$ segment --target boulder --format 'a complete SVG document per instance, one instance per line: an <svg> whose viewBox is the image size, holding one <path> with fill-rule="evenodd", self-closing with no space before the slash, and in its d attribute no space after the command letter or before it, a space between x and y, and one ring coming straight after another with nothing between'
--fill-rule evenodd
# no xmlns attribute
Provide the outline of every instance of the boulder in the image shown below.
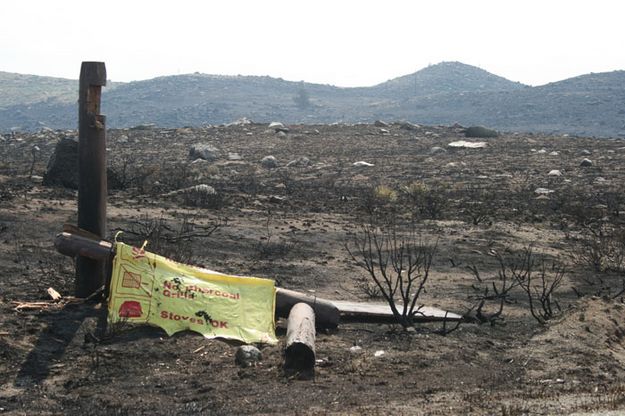
<svg viewBox="0 0 625 416"><path fill-rule="evenodd" d="M418 130L420 126L409 122L402 122L399 127L404 130L413 131Z"/></svg>
<svg viewBox="0 0 625 416"><path fill-rule="evenodd" d="M43 177L42 184L45 186L59 186L71 189L78 189L79 183L78 152L78 137L64 137L57 143L53 152L48 162L46 170ZM120 189L125 186L117 171L107 166L107 187L110 189Z"/></svg>
<svg viewBox="0 0 625 416"><path fill-rule="evenodd" d="M465 132L465 137L474 138L491 138L498 137L498 132L494 130L481 126L472 126L465 129L464 134Z"/></svg>
<svg viewBox="0 0 625 416"><path fill-rule="evenodd" d="M241 367L249 367L255 365L262 360L262 355L261 351L257 348L253 346L249 345L245 345L238 347L235 356L235 363Z"/></svg>
<svg viewBox="0 0 625 416"><path fill-rule="evenodd" d="M581 161L580 166L584 167L588 167L593 165L593 162L589 159L585 158Z"/></svg>
<svg viewBox="0 0 625 416"><path fill-rule="evenodd" d="M78 189L78 138L74 137L67 137L60 140L57 144L48 162L47 168L43 178L43 185L48 186L60 186L72 189Z"/></svg>
<svg viewBox="0 0 625 416"><path fill-rule="evenodd" d="M279 164L277 160L274 156L270 155L265 157L261 160L261 164L264 168L271 169L277 168Z"/></svg>
<svg viewBox="0 0 625 416"><path fill-rule="evenodd" d="M548 176L557 177L561 177L562 175L561 171L559 170L551 170L548 174Z"/></svg>
<svg viewBox="0 0 625 416"><path fill-rule="evenodd" d="M189 152L189 158L194 160L197 159L201 159L209 161L215 161L218 157L219 153L219 149L209 144L204 144L198 143L190 146Z"/></svg>

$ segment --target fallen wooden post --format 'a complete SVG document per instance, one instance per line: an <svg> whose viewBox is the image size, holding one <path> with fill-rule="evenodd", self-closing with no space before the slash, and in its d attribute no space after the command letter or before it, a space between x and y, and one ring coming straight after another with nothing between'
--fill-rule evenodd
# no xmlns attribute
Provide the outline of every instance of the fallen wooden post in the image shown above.
<svg viewBox="0 0 625 416"><path fill-rule="evenodd" d="M315 358L315 313L312 307L305 303L298 303L292 307L289 314L287 328L285 358L285 371L297 374L301 377L306 378L311 378L314 374Z"/></svg>
<svg viewBox="0 0 625 416"><path fill-rule="evenodd" d="M107 261L114 256L114 250L113 246L110 242L103 240L96 240L78 235L73 234L66 232L64 232L57 235L54 242L55 247L59 253L72 257L80 256L97 261Z"/></svg>
<svg viewBox="0 0 625 416"><path fill-rule="evenodd" d="M106 234L106 206L107 186L106 163L106 138L105 117L100 114L101 88L106 85L106 70L104 62L82 62L79 85L79 139L78 150L79 154L78 167L79 174L78 197L78 227L103 238ZM76 260L76 297L87 297L93 293L106 282L106 263L79 255Z"/></svg>
<svg viewBox="0 0 625 416"><path fill-rule="evenodd" d="M276 312L277 316L284 317L289 316L292 309L297 303L304 303L308 305L313 309L316 316L316 325L321 328L336 328L340 320L340 314L338 309L331 301L288 289L278 288L276 294Z"/></svg>

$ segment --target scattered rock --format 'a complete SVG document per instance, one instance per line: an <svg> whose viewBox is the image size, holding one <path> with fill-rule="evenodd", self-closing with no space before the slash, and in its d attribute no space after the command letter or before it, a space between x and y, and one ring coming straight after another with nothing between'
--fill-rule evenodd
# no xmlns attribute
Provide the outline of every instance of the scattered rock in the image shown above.
<svg viewBox="0 0 625 416"><path fill-rule="evenodd" d="M447 151L447 150L441 147L437 146L431 148L429 153L433 155L436 154L442 153L446 153Z"/></svg>
<svg viewBox="0 0 625 416"><path fill-rule="evenodd" d="M389 135L390 133L389 129L381 128L380 127L379 132L384 135Z"/></svg>
<svg viewBox="0 0 625 416"><path fill-rule="evenodd" d="M590 159L584 158L580 164L580 166L584 167L588 167L593 165L593 163Z"/></svg>
<svg viewBox="0 0 625 416"><path fill-rule="evenodd" d="M460 140L462 141L455 141L448 144L448 147L457 148L471 148L475 149L480 148L484 148L488 145L487 144L486 142L472 142L464 141Z"/></svg>
<svg viewBox="0 0 625 416"><path fill-rule="evenodd" d="M312 163L309 158L303 156L289 162L286 166L289 167L307 167L311 165Z"/></svg>
<svg viewBox="0 0 625 416"><path fill-rule="evenodd" d="M586 149L584 149L579 153L582 155L583 155L587 156L592 154L592 152Z"/></svg>
<svg viewBox="0 0 625 416"><path fill-rule="evenodd" d="M162 196L167 197L179 195L184 194L209 195L216 195L217 193L215 189L211 186L206 184L200 184L193 186L172 191L162 195Z"/></svg>
<svg viewBox="0 0 625 416"><path fill-rule="evenodd" d="M534 192L535 194L542 195L547 195L554 192L554 190L552 190L545 188L536 188Z"/></svg>
<svg viewBox="0 0 625 416"><path fill-rule="evenodd" d="M549 170L548 176L559 177L563 176L560 170L551 170L550 172Z"/></svg>
<svg viewBox="0 0 625 416"><path fill-rule="evenodd" d="M539 150L537 153L540 154L545 154L548 152L544 149Z"/></svg>
<svg viewBox="0 0 625 416"><path fill-rule="evenodd" d="M269 202L272 203L281 203L285 201L286 201L286 197L275 195L271 195L269 198Z"/></svg>
<svg viewBox="0 0 625 416"><path fill-rule="evenodd" d="M353 346L348 350L353 354L360 354L362 351L362 347L358 346Z"/></svg>
<svg viewBox="0 0 625 416"><path fill-rule="evenodd" d="M270 155L265 157L261 160L261 165L265 168L269 169L273 169L278 167L278 163L277 159L274 156Z"/></svg>
<svg viewBox="0 0 625 416"><path fill-rule="evenodd" d="M268 127L276 132L279 132L288 133L289 129L282 123L280 122L271 122Z"/></svg>
<svg viewBox="0 0 625 416"><path fill-rule="evenodd" d="M286 138L287 136L287 134L283 131L278 131L277 134L278 137L281 138Z"/></svg>
<svg viewBox="0 0 625 416"><path fill-rule="evenodd" d="M203 159L209 161L215 161L218 157L219 153L219 149L211 145L198 143L199 144L194 144L190 147L189 152L189 159Z"/></svg>
<svg viewBox="0 0 625 416"><path fill-rule="evenodd" d="M262 355L261 351L257 348L253 346L249 345L244 345L237 348L235 355L235 363L241 367L245 368L247 367L254 366L262 360Z"/></svg>
<svg viewBox="0 0 625 416"><path fill-rule="evenodd" d="M372 167L375 165L364 161L358 161L353 163L353 166L358 167Z"/></svg>
<svg viewBox="0 0 625 416"><path fill-rule="evenodd" d="M555 151L553 151L549 153L549 156L559 156L559 152Z"/></svg>
<svg viewBox="0 0 625 416"><path fill-rule="evenodd" d="M252 121L246 118L247 117L243 117L225 125L227 127L240 126L252 124Z"/></svg>
<svg viewBox="0 0 625 416"><path fill-rule="evenodd" d="M421 127L419 125L408 122L402 122L399 127L404 130L413 131L417 130Z"/></svg>
<svg viewBox="0 0 625 416"><path fill-rule="evenodd" d="M374 357L380 357L384 355L385 353L385 351L383 350L379 350L374 353Z"/></svg>
<svg viewBox="0 0 625 416"><path fill-rule="evenodd" d="M242 158L238 153L230 152L228 154L228 160L233 161L237 161L242 160Z"/></svg>
<svg viewBox="0 0 625 416"><path fill-rule="evenodd" d="M382 127L385 128L389 127L389 124L381 120L377 120L374 122L374 126L378 127Z"/></svg>

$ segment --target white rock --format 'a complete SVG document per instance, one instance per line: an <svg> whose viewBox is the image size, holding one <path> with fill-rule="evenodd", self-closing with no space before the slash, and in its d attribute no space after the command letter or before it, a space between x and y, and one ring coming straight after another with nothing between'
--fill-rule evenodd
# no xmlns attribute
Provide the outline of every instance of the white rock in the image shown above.
<svg viewBox="0 0 625 416"><path fill-rule="evenodd" d="M381 350L379 350L374 353L375 358L376 357L380 357L384 355L385 353L385 351Z"/></svg>
<svg viewBox="0 0 625 416"><path fill-rule="evenodd" d="M488 145L487 144L486 142L470 142L462 140L458 141L455 141L448 144L448 147L457 148L484 148Z"/></svg>
<svg viewBox="0 0 625 416"><path fill-rule="evenodd" d="M358 161L353 163L353 166L358 167L372 167L375 165L364 161Z"/></svg>
<svg viewBox="0 0 625 416"><path fill-rule="evenodd" d="M548 176L553 176L558 177L562 176L562 172L559 170L551 170L548 174Z"/></svg>
<svg viewBox="0 0 625 416"><path fill-rule="evenodd" d="M362 352L362 347L358 346L353 346L348 350L353 354L357 354Z"/></svg>
<svg viewBox="0 0 625 416"><path fill-rule="evenodd" d="M559 156L559 153L557 151L553 151L548 154L551 156Z"/></svg>
<svg viewBox="0 0 625 416"><path fill-rule="evenodd" d="M546 195L554 192L554 190L552 190L545 188L536 188L534 192L535 194L542 195Z"/></svg>
<svg viewBox="0 0 625 416"><path fill-rule="evenodd" d="M251 124L253 122L245 117L243 117L238 119L233 122L226 124L226 127L238 126Z"/></svg>
<svg viewBox="0 0 625 416"><path fill-rule="evenodd" d="M283 128L285 127L283 123L279 122L271 122L268 127L271 128Z"/></svg>

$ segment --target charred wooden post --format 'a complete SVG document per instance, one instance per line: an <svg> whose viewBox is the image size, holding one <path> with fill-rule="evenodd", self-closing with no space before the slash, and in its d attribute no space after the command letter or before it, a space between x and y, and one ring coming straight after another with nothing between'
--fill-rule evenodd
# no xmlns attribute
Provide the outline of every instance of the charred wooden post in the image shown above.
<svg viewBox="0 0 625 416"><path fill-rule="evenodd" d="M104 240L96 240L81 236L65 232L64 232L57 235L54 242L55 247L59 253L67 256L74 257L79 256L97 261L110 261L114 255L114 251L113 244Z"/></svg>
<svg viewBox="0 0 625 416"><path fill-rule="evenodd" d="M308 305L313 309L316 316L316 325L320 328L330 328L334 329L338 326L340 318L340 314L339 310L332 302L299 292L282 288L278 288L276 294L276 313L278 316L285 317L289 315L295 305L299 303L304 303Z"/></svg>
<svg viewBox="0 0 625 416"><path fill-rule="evenodd" d="M308 378L314 376L315 356L315 313L312 307L305 303L297 303L291 310L288 319L287 328L285 358L285 371L298 374L304 378Z"/></svg>
<svg viewBox="0 0 625 416"><path fill-rule="evenodd" d="M78 227L94 234L101 238L106 236L106 205L107 187L106 164L106 140L105 117L100 114L101 88L106 85L106 71L104 62L82 62L79 85L79 152ZM98 289L106 282L106 262L80 256L76 259L76 297L87 297Z"/></svg>

